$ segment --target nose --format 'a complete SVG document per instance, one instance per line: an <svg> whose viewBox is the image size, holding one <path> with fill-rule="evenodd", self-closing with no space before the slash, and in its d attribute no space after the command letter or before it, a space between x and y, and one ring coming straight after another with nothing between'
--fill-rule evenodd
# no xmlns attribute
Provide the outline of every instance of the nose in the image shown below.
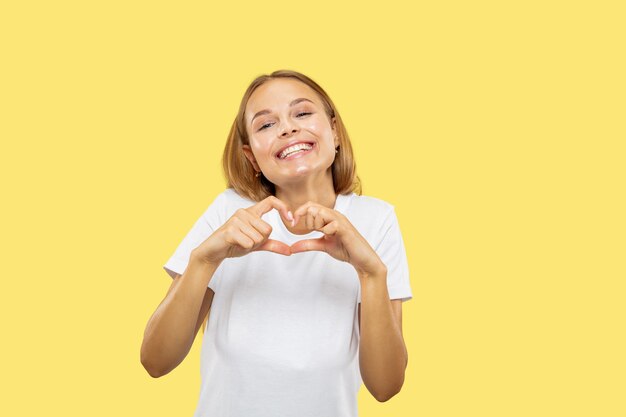
<svg viewBox="0 0 626 417"><path fill-rule="evenodd" d="M282 137L290 136L290 135L294 133L298 130L295 124L293 124L291 120L287 119L285 119L285 121L281 124L280 135Z"/></svg>

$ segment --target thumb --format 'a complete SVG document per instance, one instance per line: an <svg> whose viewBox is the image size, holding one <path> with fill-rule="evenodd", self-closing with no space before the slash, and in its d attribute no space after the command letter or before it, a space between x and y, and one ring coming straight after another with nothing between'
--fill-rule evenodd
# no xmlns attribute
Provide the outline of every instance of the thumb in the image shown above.
<svg viewBox="0 0 626 417"><path fill-rule="evenodd" d="M302 240L295 243L291 246L291 253L296 253L308 251L321 251L326 252L326 245L324 237L320 238Z"/></svg>
<svg viewBox="0 0 626 417"><path fill-rule="evenodd" d="M264 243L252 251L261 251L261 250L274 252L280 254L287 256L291 255L291 250L289 246L282 242L275 240L271 239L267 239Z"/></svg>

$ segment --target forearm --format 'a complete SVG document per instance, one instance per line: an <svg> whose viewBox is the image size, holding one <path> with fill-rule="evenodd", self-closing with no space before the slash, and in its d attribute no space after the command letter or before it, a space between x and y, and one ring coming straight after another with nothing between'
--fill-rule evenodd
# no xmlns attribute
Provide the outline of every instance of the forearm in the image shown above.
<svg viewBox="0 0 626 417"><path fill-rule="evenodd" d="M197 261L192 254L190 261L186 270L152 315L145 329L143 342L141 348L141 363L152 376L157 377L168 373L182 362L191 348L195 337L195 329L204 296L209 282L218 266Z"/></svg>
<svg viewBox="0 0 626 417"><path fill-rule="evenodd" d="M386 282L386 269L376 274L369 276L360 276L361 286L361 306L359 360L360 369L363 381L370 392L378 401L386 401L401 390L404 380L404 374L407 363L407 353L401 330L394 316Z"/></svg>

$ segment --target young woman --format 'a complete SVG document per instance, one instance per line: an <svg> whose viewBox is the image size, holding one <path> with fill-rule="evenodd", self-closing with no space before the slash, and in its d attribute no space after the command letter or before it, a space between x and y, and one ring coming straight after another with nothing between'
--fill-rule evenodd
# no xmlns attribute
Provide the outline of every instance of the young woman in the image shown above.
<svg viewBox="0 0 626 417"><path fill-rule="evenodd" d="M226 144L222 162L229 187L217 196L191 229L163 267L174 280L166 296L148 322L141 350L141 362L152 377L168 374L187 356L199 328L203 327L201 362L202 383L195 417L242 416L357 416L357 393L362 383L377 400L386 401L401 390L408 357L402 334L402 302L412 298L405 250L394 207L383 200L362 195L349 137L335 106L322 87L306 76L294 71L281 70L256 78L246 90Z"/></svg>

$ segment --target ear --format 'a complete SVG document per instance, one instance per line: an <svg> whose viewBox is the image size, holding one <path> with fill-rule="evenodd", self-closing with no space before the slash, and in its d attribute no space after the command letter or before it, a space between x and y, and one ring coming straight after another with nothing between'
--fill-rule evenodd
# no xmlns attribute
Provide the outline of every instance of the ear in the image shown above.
<svg viewBox="0 0 626 417"><path fill-rule="evenodd" d="M250 146L246 144L245 144L241 146L246 157L254 167L255 171L259 172L261 170L260 169L254 156Z"/></svg>
<svg viewBox="0 0 626 417"><path fill-rule="evenodd" d="M338 136L337 135L336 123L336 119L334 116L331 121L331 127L333 135L334 139L334 147L336 148L339 144Z"/></svg>

